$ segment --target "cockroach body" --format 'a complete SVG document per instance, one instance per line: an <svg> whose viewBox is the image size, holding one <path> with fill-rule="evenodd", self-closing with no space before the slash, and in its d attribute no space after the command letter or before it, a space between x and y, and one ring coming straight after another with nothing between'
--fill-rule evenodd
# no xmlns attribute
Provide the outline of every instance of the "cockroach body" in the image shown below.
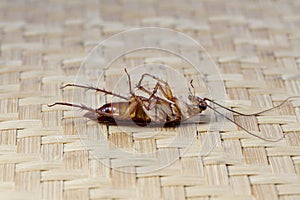
<svg viewBox="0 0 300 200"><path fill-rule="evenodd" d="M131 87L131 79L125 68L125 71L128 77L129 87L131 96L128 98L112 92L93 87L74 84L68 84L62 87L63 88L71 86L78 87L90 90L93 90L121 98L126 101L114 102L105 104L99 108L95 109L83 105L79 105L71 103L57 102L48 106L61 105L76 107L90 112L96 115L96 117L99 123L105 123L111 125L123 125L130 124L131 121L140 126L165 126L163 127L177 126L182 122L200 113L207 108L206 102L198 97L190 95L189 98L194 104L191 105L181 101L176 97L173 94L168 83L150 74L143 74L137 86L137 89L147 94L147 97L138 95L134 93ZM157 81L157 82L152 92L142 86L142 81L147 75ZM162 98L158 94L158 90L162 94ZM185 111L182 110L183 107Z"/></svg>
<svg viewBox="0 0 300 200"><path fill-rule="evenodd" d="M129 106L132 105L132 102L113 102L115 103L111 103L105 104L99 108L97 110L98 117L97 118L99 123L106 123L111 125L124 124L128 123L128 118L136 124L142 126L147 126L151 121L151 120L144 111L141 105L137 104L133 111L127 114L126 112ZM101 113L106 113L109 115L104 115Z"/></svg>
<svg viewBox="0 0 300 200"><path fill-rule="evenodd" d="M155 126L172 127L180 125L182 122L186 121L194 116L198 115L203 111L209 108L218 114L230 121L249 134L266 141L271 141L273 142L281 140L284 136L275 140L267 139L250 132L230 118L226 116L207 103L208 102L239 115L246 116L251 116L260 114L274 109L281 106L291 98L300 98L296 96L285 99L281 104L266 110L257 113L249 114L244 114L228 108L208 98L201 98L197 96L190 91L188 98L191 104L189 104L180 100L175 96L174 96L168 83L148 73L143 74L136 87L139 90L147 94L148 97L137 95L133 92L131 85L131 79L126 69L125 69L128 79L129 89L131 96L127 97L108 91L94 87L74 84L68 84L62 87L62 89L70 86L82 88L89 90L95 90L95 91L121 98L126 101L108 103L96 109L92 108L82 104L77 104L61 102L57 102L47 106L51 107L57 105L62 105L80 108L80 109L89 111L89 114L94 114L99 123L104 123L110 125L126 125L134 123L140 126ZM147 76L157 81L157 82L152 92L142 86L142 81ZM195 89L191 81L190 83L193 89ZM161 96L157 95L160 90Z"/></svg>

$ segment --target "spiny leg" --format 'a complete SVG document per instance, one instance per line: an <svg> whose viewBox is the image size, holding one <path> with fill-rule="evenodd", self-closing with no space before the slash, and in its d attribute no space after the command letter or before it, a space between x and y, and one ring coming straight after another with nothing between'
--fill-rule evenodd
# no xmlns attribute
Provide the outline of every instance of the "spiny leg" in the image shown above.
<svg viewBox="0 0 300 200"><path fill-rule="evenodd" d="M150 95L151 96L147 99L143 101L139 99L138 101L142 104L145 109L149 111L150 110L154 107L156 106L157 102L153 102L152 99L156 99L156 100L160 101L160 104L165 104L166 107L169 107L172 113L172 115L175 115L180 118L179 113L181 114L180 108L179 107L174 100L175 100L175 97L171 96L172 97L168 96L168 95L162 86L158 81L156 84L156 85L153 90L152 93L143 87L139 88L143 91L144 91ZM156 94L158 90L160 90L166 99L163 99L157 96L156 95ZM173 105L176 110L174 113L174 110L172 108ZM145 102L148 102L148 105L145 104Z"/></svg>
<svg viewBox="0 0 300 200"><path fill-rule="evenodd" d="M129 114L134 111L135 108L138 103L140 104L149 111L150 109L151 111L150 104L150 100L155 97L155 98L159 98L154 95L156 94L159 87L160 86L161 90L165 97L166 95L166 94L162 87L157 83L156 87L155 87L153 92L147 91L142 85L141 87L143 88L138 88L142 90L143 90L149 94L151 94L149 98L145 101L148 101L149 103L147 107L145 104L146 103L139 98L141 97L136 96L132 90L131 79L131 78L126 68L124 69L128 77L128 82L131 95L135 98L135 102L132 102L126 112L128 114ZM149 74L144 74L139 82L139 86L144 76L147 75L152 76ZM155 77L154 79L156 79Z"/></svg>
<svg viewBox="0 0 300 200"><path fill-rule="evenodd" d="M157 97L160 100L164 101L164 103L169 103L170 107L172 104L176 110L174 114L174 110L172 108L172 114L177 116L180 120L182 116L181 110L177 102L177 98L173 96L172 90L167 82L163 80L148 73L146 73L142 75L141 78L138 83L137 87L141 90L149 94L150 95L149 100L153 97ZM142 83L143 79L147 76L158 81L153 91L153 92L148 91L147 89L142 86ZM160 90L165 98L171 102L166 102L165 99L161 99L161 98L156 96L158 89ZM161 82L165 87L165 88L160 84ZM150 107L150 103L149 102L148 108ZM192 82L191 83L192 85Z"/></svg>
<svg viewBox="0 0 300 200"><path fill-rule="evenodd" d="M165 81L166 85L165 86L167 91L165 91L161 84L158 82L155 87L152 94L150 95L149 100L154 97L155 97L155 93L157 93L158 89L160 90L165 97L166 98L172 102L167 102L169 103L163 102L169 106L172 112L172 115L176 115L178 117L176 118L181 118L181 111L179 107L176 102L177 97L174 97L168 84ZM176 112L175 113L173 108L172 110L172 104L176 110Z"/></svg>
<svg viewBox="0 0 300 200"><path fill-rule="evenodd" d="M126 67L125 70L124 68L126 75L127 73L128 80L129 90L131 95L134 96L135 96L135 95L132 90L131 79L131 78L128 72L127 71Z"/></svg>
<svg viewBox="0 0 300 200"><path fill-rule="evenodd" d="M143 74L141 79L140 79L138 87L139 87L139 89L149 94L150 96L148 99L149 105L148 103L148 107L145 108L149 109L150 107L150 102L152 98L157 99L169 104L169 105L173 104L177 111L178 112L180 112L180 109L178 105L173 101L177 98L175 97L174 97L168 84L168 83L156 77L149 74ZM159 82L157 82L152 92L148 91L147 89L140 85L142 80L144 76L149 76L156 80L157 80L165 84L165 90L163 87ZM158 90L160 90L166 99L163 99L157 96L156 94ZM173 115L174 113L172 109ZM144 102L143 105L145 105Z"/></svg>
<svg viewBox="0 0 300 200"><path fill-rule="evenodd" d="M150 99L154 97L158 90L159 89L161 91L165 98L170 99L174 98L172 97L174 96L169 96L167 93L160 84L161 83L157 83L153 90L153 91L149 98Z"/></svg>
<svg viewBox="0 0 300 200"><path fill-rule="evenodd" d="M69 103L63 102L56 102L52 104L48 104L48 107L52 107L56 105L62 105L66 106L79 108L83 110L86 110L90 112L97 113L97 114L109 117L113 117L113 115L108 113L100 112L99 110L91 108L83 104L78 105L78 104Z"/></svg>
<svg viewBox="0 0 300 200"><path fill-rule="evenodd" d="M138 83L138 85L141 85L141 83L145 76L148 76L166 85L167 84L169 84L167 82L162 80L159 78L155 77L155 76L148 73L143 73L145 74L142 74L141 78Z"/></svg>
<svg viewBox="0 0 300 200"><path fill-rule="evenodd" d="M160 89L163 94L165 97L166 98L170 100L173 99L173 95L169 85L167 82L160 79L150 74L146 73L142 75L141 78L138 83L137 88L149 94L149 95L155 95L156 92L153 94L154 93L146 90L148 89L146 89L142 86L142 82L145 76L148 76L154 79L155 80L159 81L158 82L155 87L160 87L156 89ZM158 83L160 83L164 84L165 88L160 84ZM155 90L155 88L153 89Z"/></svg>
<svg viewBox="0 0 300 200"><path fill-rule="evenodd" d="M138 89L150 95L148 98L146 98L144 97L143 101L149 101L153 99L155 99L171 104L175 104L173 100L174 100L174 97L170 98L168 96L161 85L158 83L157 82L152 92L148 90L142 86L141 85ZM162 98L156 95L157 91L159 90L157 89L160 89L162 93L165 98Z"/></svg>
<svg viewBox="0 0 300 200"><path fill-rule="evenodd" d="M94 90L98 92L103 92L103 93L118 97L126 100L129 100L130 98L125 97L121 95L115 93L102 89L91 86L87 86L75 84L67 84L61 87L61 89L63 89L70 86L75 87L83 88L89 90ZM135 96L135 95L132 90L131 83L131 78L128 72L127 71L126 67L124 70L128 77L129 87L129 88L131 95Z"/></svg>
<svg viewBox="0 0 300 200"><path fill-rule="evenodd" d="M150 104L151 99L154 98L162 101L162 103L166 103L167 104L171 107L172 104L175 107L176 111L177 114L178 112L181 116L181 111L179 107L176 102L173 101L177 98L173 96L172 92L168 83L150 74L146 73L142 75L140 80L139 81L137 86L140 90L145 92L149 94L150 96L148 99L149 104L147 105L146 106L144 102L143 105L147 110L152 109L150 108L154 106ZM155 86L152 92L151 92L141 85L142 82L145 76L148 76L158 81ZM166 99L163 99L157 96L156 94L158 90L160 90ZM171 108L173 116L174 115L177 115L173 112L175 111ZM161 83L165 85L165 89L161 84Z"/></svg>
<svg viewBox="0 0 300 200"><path fill-rule="evenodd" d="M91 86L87 86L75 84L67 84L62 87L60 88L63 89L70 86L75 87L83 88L89 90L94 90L98 92L102 92L106 94L114 96L127 100L129 100L129 98L123 96L109 91L102 89Z"/></svg>
<svg viewBox="0 0 300 200"><path fill-rule="evenodd" d="M158 101L150 101L152 100L138 98L137 100L140 105L147 111L151 111L153 108L158 109L162 109L160 108L154 108L158 105L161 105L159 106L163 107L165 108L161 110L165 116L165 123L169 123L172 121L177 121L177 122L181 120L181 112L176 104L172 102L173 103L170 103L163 99L158 99ZM169 119L173 119L171 121L169 120L168 119L169 116ZM148 102L148 104L145 103ZM171 113L172 117L170 115ZM173 105L174 107L171 106ZM147 112L146 113L147 115Z"/></svg>
<svg viewBox="0 0 300 200"><path fill-rule="evenodd" d="M75 104L71 103L60 102L56 102L52 104L48 104L48 107L52 107L56 105L62 105L72 107L80 108L80 109L89 111L94 112L95 110L95 109L88 107L82 104L80 105Z"/></svg>

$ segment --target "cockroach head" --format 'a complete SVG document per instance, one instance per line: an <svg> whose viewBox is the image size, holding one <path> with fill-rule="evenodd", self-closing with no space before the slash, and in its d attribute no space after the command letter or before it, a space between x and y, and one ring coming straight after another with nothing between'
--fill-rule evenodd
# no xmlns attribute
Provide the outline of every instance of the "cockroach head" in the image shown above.
<svg viewBox="0 0 300 200"><path fill-rule="evenodd" d="M207 104L205 100L197 96L191 95L189 95L188 98L190 101L200 109L203 111L204 110L206 110L207 106Z"/></svg>

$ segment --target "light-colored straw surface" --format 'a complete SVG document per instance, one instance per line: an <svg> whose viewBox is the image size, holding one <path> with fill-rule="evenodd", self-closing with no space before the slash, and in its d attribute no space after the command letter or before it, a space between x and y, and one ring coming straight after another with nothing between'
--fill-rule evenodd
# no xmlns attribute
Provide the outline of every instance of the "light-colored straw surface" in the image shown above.
<svg viewBox="0 0 300 200"><path fill-rule="evenodd" d="M233 1L209 0L167 1L110 0L100 1L16 1L0 1L0 199L189 199L194 200L223 199L266 199L295 200L300 198L300 99L293 99L280 109L260 116L243 117L235 116L235 121L254 133L266 138L278 138L286 134L284 138L277 142L268 142L249 135L227 120L218 130L211 131L209 127L213 124L219 125L217 120L175 128L164 129L158 134L153 134L157 129L132 128L126 133L118 127L100 125L83 117L84 112L74 111L70 108L62 106L48 108L46 105L58 101L92 102L93 106L100 106L105 102L102 94L96 94L97 99L87 100L92 92L79 89L59 89L63 84L75 82L75 77L84 58L97 43L114 34L134 27L153 26L169 28L185 33L203 45L219 67L228 97L223 103L242 112L254 112L277 105L287 97L300 95L300 6L299 0ZM132 66L157 60L138 52L125 58L115 64ZM174 58L163 61L183 73L188 80L198 77ZM122 69L106 71L106 80L98 85L104 84L110 90L115 79L125 74ZM212 82L217 78L207 68L206 80ZM118 44L107 47L108 51L118 49ZM209 117L214 114L208 111L204 114ZM100 138L111 143L99 143ZM192 50L188 45L182 52ZM90 85L83 80L82 84ZM208 150L202 151L206 145Z"/></svg>

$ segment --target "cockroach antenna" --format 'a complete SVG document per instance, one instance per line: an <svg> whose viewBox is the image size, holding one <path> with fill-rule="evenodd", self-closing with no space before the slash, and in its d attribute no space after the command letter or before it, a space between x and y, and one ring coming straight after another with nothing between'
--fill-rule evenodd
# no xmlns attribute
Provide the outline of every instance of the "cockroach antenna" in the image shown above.
<svg viewBox="0 0 300 200"><path fill-rule="evenodd" d="M126 74L128 79L129 89L130 94L134 96L134 94L132 90L131 78L126 68L124 68L124 70Z"/></svg>
<svg viewBox="0 0 300 200"><path fill-rule="evenodd" d="M286 103L291 99L296 98L300 98L300 96L292 96L287 98L284 101L278 105L271 108L267 109L254 113L248 114L242 113L226 107L208 98L205 98L202 100L211 102L211 103L220 107L231 112L241 116L257 116L263 113L269 112L282 106ZM274 140L270 139L264 138L253 133L249 131L242 126L237 123L236 122L220 112L211 106L210 105L206 105L215 112L223 117L233 123L246 132L251 135L265 141L272 142L277 142L281 140L285 137L286 134L285 134L279 138Z"/></svg>
<svg viewBox="0 0 300 200"><path fill-rule="evenodd" d="M191 79L190 84L193 89L193 96L195 96L195 88L193 84L193 79ZM190 90L190 89L189 88L189 90Z"/></svg>
<svg viewBox="0 0 300 200"><path fill-rule="evenodd" d="M271 111L280 107L286 103L291 99L298 98L300 98L300 96L292 96L287 98L284 101L278 105L265 110L260 111L255 113L247 114L236 111L232 109L230 109L216 102L215 101L208 98L203 98L206 100L222 108L239 115L244 116L254 116L259 115L263 113Z"/></svg>

